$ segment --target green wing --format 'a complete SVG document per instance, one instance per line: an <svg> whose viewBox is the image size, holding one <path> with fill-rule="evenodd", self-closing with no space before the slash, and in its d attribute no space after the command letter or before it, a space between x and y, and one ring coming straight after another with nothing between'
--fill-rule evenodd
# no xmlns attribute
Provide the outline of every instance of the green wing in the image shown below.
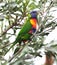
<svg viewBox="0 0 57 65"><path fill-rule="evenodd" d="M31 22L30 24L30 19L28 19L25 23L21 30L20 31L15 41L17 42L21 42L23 40L21 39L26 39L27 40L30 36L28 33L32 27Z"/></svg>
<svg viewBox="0 0 57 65"><path fill-rule="evenodd" d="M30 22L30 19L28 19L25 23L21 30L20 31L18 35L28 33L32 26Z"/></svg>

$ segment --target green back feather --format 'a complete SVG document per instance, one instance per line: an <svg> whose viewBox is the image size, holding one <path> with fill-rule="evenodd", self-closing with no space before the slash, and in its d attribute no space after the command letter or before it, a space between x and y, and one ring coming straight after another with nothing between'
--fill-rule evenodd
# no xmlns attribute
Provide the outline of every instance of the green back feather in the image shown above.
<svg viewBox="0 0 57 65"><path fill-rule="evenodd" d="M24 39L22 38L26 38L24 37L28 36L27 38L27 40L29 36L30 37L30 35L28 33L32 27L31 22L30 24L30 19L28 19L25 23L21 30L20 31L15 41L20 42Z"/></svg>

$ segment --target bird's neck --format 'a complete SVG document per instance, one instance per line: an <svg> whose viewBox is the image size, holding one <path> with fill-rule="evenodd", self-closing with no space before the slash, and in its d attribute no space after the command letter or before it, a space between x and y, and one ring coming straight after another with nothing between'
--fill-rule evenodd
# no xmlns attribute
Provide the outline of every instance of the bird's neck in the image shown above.
<svg viewBox="0 0 57 65"><path fill-rule="evenodd" d="M32 18L29 20L32 20L32 22L37 22L37 18Z"/></svg>
<svg viewBox="0 0 57 65"><path fill-rule="evenodd" d="M36 19L37 21L37 17L32 17L29 19Z"/></svg>

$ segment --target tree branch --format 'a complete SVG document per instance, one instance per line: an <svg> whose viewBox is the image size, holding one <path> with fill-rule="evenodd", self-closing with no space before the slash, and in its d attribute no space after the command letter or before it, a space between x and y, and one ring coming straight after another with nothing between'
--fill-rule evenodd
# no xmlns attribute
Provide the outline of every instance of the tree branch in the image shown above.
<svg viewBox="0 0 57 65"><path fill-rule="evenodd" d="M19 23L16 22L21 19L21 16L18 20L17 17L17 15L15 21L13 24L6 29L8 30L6 30L2 33L0 37L1 37L5 34L6 34L9 29L13 28L13 26L17 26L18 25L23 26Z"/></svg>
<svg viewBox="0 0 57 65"><path fill-rule="evenodd" d="M15 56L16 57L19 53L20 54L23 49L26 45L22 46L19 50L20 51L18 51L14 54L12 58L10 58L8 62L11 62Z"/></svg>

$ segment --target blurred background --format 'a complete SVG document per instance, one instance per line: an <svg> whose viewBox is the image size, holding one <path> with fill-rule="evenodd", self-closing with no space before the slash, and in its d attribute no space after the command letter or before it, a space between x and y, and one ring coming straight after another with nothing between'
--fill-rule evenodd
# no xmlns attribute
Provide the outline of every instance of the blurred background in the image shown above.
<svg viewBox="0 0 57 65"><path fill-rule="evenodd" d="M52 53L52 55L53 53L55 57L54 58L54 63L52 64L57 65L57 0L0 0L0 65L39 65L37 64L41 65L45 65L46 56L45 52L51 51ZM39 27L38 31L37 32L33 37L31 41L27 43L21 52L15 55L16 54L13 54L15 49L19 46L15 45L7 54L6 51L10 48L12 41L13 43L15 39L22 27L24 23L30 15L28 14L33 10L38 10L39 12L39 14L37 16Z"/></svg>

